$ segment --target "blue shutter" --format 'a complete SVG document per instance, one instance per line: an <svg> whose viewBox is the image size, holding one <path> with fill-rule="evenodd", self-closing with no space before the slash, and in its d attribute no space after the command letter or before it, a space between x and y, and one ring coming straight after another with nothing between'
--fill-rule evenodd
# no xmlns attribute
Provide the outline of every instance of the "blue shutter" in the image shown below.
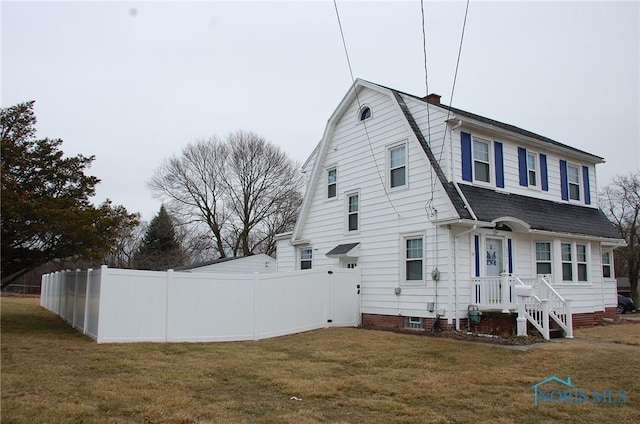
<svg viewBox="0 0 640 424"><path fill-rule="evenodd" d="M569 201L568 187L567 164L568 163L564 160L560 160L560 169L561 191L561 196L562 200Z"/></svg>
<svg viewBox="0 0 640 424"><path fill-rule="evenodd" d="M475 276L478 277L480 276L480 247L479 236L475 234L474 238L475 256Z"/></svg>
<svg viewBox="0 0 640 424"><path fill-rule="evenodd" d="M504 188L505 186L504 180L503 147L503 143L496 141L494 141L495 164L496 180L496 186L500 188Z"/></svg>
<svg viewBox="0 0 640 424"><path fill-rule="evenodd" d="M519 182L521 186L528 186L528 179L527 158L526 149L518 147L518 153L519 175Z"/></svg>
<svg viewBox="0 0 640 424"><path fill-rule="evenodd" d="M471 135L465 132L461 132L461 143L462 165L462 179L465 181L472 181L472 156Z"/></svg>
<svg viewBox="0 0 640 424"><path fill-rule="evenodd" d="M584 190L584 194L585 204L591 204L590 195L589 174L589 169L587 166L583 166L583 174Z"/></svg>
<svg viewBox="0 0 640 424"><path fill-rule="evenodd" d="M508 271L511 275L513 272L513 258L512 243L512 239L507 239L508 255Z"/></svg>
<svg viewBox="0 0 640 424"><path fill-rule="evenodd" d="M549 191L548 182L547 157L546 155L541 153L539 156L540 160L541 183L541 187L543 191Z"/></svg>

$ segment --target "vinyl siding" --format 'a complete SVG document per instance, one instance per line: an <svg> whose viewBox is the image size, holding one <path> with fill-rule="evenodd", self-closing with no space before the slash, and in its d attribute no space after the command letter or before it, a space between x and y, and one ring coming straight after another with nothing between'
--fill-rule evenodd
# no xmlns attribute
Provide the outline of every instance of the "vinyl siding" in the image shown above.
<svg viewBox="0 0 640 424"><path fill-rule="evenodd" d="M501 135L497 137L487 131L465 128L464 127L454 130L451 141L451 152L450 156L453 167L452 178L456 181L467 184L462 178L461 133L463 131L480 138L492 141L492 186L496 189L494 145L496 141L502 143L503 153L504 188L496 188L502 191L558 202L562 201L559 164L559 160L565 160L569 163L579 165L581 180L581 204L587 207L597 207L597 189L596 168L594 163L587 163L575 158L565 155L560 155L555 151L543 149L538 146L529 145L516 138L511 138ZM520 173L518 157L518 147L530 152L538 154L538 184L534 187L520 186ZM540 153L546 154L547 160L548 191L542 190L541 178ZM582 179L582 166L588 166L589 182L589 189L591 204L587 205L584 202L584 183ZM444 163L443 168L449 166Z"/></svg>

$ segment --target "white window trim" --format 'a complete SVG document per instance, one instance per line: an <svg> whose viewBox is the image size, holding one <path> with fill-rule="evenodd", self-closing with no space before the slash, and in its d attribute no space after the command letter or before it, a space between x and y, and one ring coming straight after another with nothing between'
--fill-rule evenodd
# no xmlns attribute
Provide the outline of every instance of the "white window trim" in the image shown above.
<svg viewBox="0 0 640 424"><path fill-rule="evenodd" d="M471 160L472 182L475 184L481 185L489 187L495 187L495 174L494 151L494 146L492 141L484 138L471 135ZM489 180L488 182L476 179L476 174L475 165L476 159L475 155L474 142L476 141L488 144L488 161L489 167L488 174ZM479 162L485 162L479 160Z"/></svg>
<svg viewBox="0 0 640 424"><path fill-rule="evenodd" d="M303 251L307 251L307 250L311 252L311 256L310 260L308 259L304 259L310 261L311 263L311 267L307 269L313 269L313 248L310 246L302 246L297 249L298 253L297 254L297 269L302 270L307 270L302 268L302 262L303 260L302 255Z"/></svg>
<svg viewBox="0 0 640 424"><path fill-rule="evenodd" d="M339 196L338 195L338 180L339 176L338 167L337 165L332 165L325 168L325 181L324 188L325 186L324 199L327 201L332 201L336 200ZM335 184L336 188L336 195L332 197L328 197L329 177L329 173L332 169L336 171L336 180Z"/></svg>
<svg viewBox="0 0 640 424"><path fill-rule="evenodd" d="M399 273L401 286L418 286L426 284L426 244L425 246L426 236L424 232L414 232L410 233L400 234L399 243L400 247L399 258ZM422 240L422 280L407 280L406 269L407 256L406 253L406 241L410 239L415 239L420 237Z"/></svg>
<svg viewBox="0 0 640 424"><path fill-rule="evenodd" d="M540 156L538 152L527 150L526 151L526 166L527 184L528 188L533 189L531 190L541 191L541 177L540 160ZM536 169L534 170L536 179L534 185L532 185L529 173L530 172L529 163L529 155L533 155L535 158L535 163Z"/></svg>
<svg viewBox="0 0 640 424"><path fill-rule="evenodd" d="M580 284L582 285L591 283L592 276L591 267L591 247L589 242L581 242L561 240L559 244L560 250L558 258L560 261L559 273L558 278L561 283L566 284ZM567 244L571 246L571 262L572 276L571 280L564 280L563 273L563 269L562 265L569 262L562 259L562 244ZM586 264L586 281L580 281L578 273L578 264ZM578 262L578 253L577 246L579 245L585 246L585 258L586 262Z"/></svg>
<svg viewBox="0 0 640 424"><path fill-rule="evenodd" d="M386 183L388 191L398 191L405 190L409 188L409 168L408 164L409 154L409 146L407 140L402 140L404 141L394 143L386 146L385 164L386 172ZM391 171L396 168L391 168L391 151L404 146L405 152L404 164L405 174L405 184L396 187L392 187L391 180Z"/></svg>
<svg viewBox="0 0 640 424"><path fill-rule="evenodd" d="M359 123L363 123L363 122L372 120L374 116L373 113L373 108L368 104L363 104L358 108L356 116L356 122ZM368 108L370 112L370 116L368 118L362 119L361 120L361 116L363 112L366 108Z"/></svg>
<svg viewBox="0 0 640 424"><path fill-rule="evenodd" d="M345 215L344 231L345 235L351 235L360 233L361 226L362 208L362 198L359 190L353 190L345 193ZM349 205L350 197L355 195L359 196L358 197L357 224L357 230L349 230L349 217L352 212L349 211Z"/></svg>
<svg viewBox="0 0 640 424"><path fill-rule="evenodd" d="M533 247L533 259L534 265L535 275L541 275L549 277L553 276L554 270L554 255L553 248L554 250L553 242L549 240L535 240ZM548 261L542 261L538 261L537 256L537 244L544 243L549 244L550 252L550 257ZM546 263L548 262L550 265L550 274L537 274L537 263Z"/></svg>
<svg viewBox="0 0 640 424"><path fill-rule="evenodd" d="M601 256L602 273L603 280L615 280L614 270L613 263L613 252L609 250L605 251L603 251ZM605 276L604 269L605 266L609 268L609 276L607 277ZM609 262L605 262L604 259L605 255L607 256Z"/></svg>
<svg viewBox="0 0 640 424"><path fill-rule="evenodd" d="M582 166L575 163L571 163L567 162L567 194L569 202L578 203L584 203L584 196L583 191L584 183L582 180ZM569 167L575 167L578 171L577 176L578 174L578 183L577 181L578 189L578 199L571 199L571 185L577 183L571 183L569 176Z"/></svg>

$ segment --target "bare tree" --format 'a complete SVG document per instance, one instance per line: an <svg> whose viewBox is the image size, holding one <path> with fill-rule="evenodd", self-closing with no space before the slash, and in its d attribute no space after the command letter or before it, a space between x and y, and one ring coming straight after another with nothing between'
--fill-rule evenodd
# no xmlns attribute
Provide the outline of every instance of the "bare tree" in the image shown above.
<svg viewBox="0 0 640 424"><path fill-rule="evenodd" d="M253 132L238 131L228 135L223 143L217 137L187 145L180 156L165 160L157 170L149 185L156 196L166 201L174 216L185 225L206 226L213 247L219 257L264 253L273 254L275 250L275 234L292 229L301 202L303 181L298 165L279 148ZM208 247L206 238L201 235L193 239L200 244L194 251L204 252Z"/></svg>
<svg viewBox="0 0 640 424"><path fill-rule="evenodd" d="M188 145L184 148L180 156L175 156L164 161L157 170L149 185L157 197L168 201L168 207L179 222L186 224L200 223L205 225L210 231L213 243L220 257L227 257L223 235L224 228L230 218L228 210L223 201L225 194L222 176L225 167L227 152L225 145L216 136L206 141L202 140Z"/></svg>
<svg viewBox="0 0 640 424"><path fill-rule="evenodd" d="M140 222L140 214L134 214L135 221L131 222L122 222L119 226L116 237L112 246L105 258L104 262L107 266L117 268L131 268L134 254L139 247L145 232L147 224L144 222Z"/></svg>
<svg viewBox="0 0 640 424"><path fill-rule="evenodd" d="M601 207L605 213L614 224L621 238L625 239L627 245L614 251L616 275L626 275L629 279L631 290L631 296L637 305L640 300L638 293L638 280L640 272L640 172L636 173L620 176L616 176L612 182L604 187L600 196Z"/></svg>

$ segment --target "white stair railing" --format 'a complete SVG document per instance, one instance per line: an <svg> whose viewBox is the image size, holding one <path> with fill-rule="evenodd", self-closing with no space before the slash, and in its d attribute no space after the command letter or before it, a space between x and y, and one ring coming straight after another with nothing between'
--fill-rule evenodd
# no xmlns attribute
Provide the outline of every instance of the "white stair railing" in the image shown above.
<svg viewBox="0 0 640 424"><path fill-rule="evenodd" d="M523 314L532 325L542 334L545 339L549 339L549 316L564 330L566 338L573 338L573 330L571 306L571 299L564 299L549 283L542 275L534 279L527 279L526 282L533 287L533 292L531 296L527 297L519 297L518 301L522 301L522 306L519 305L519 315ZM527 285L520 279L516 277L515 282L518 285Z"/></svg>

